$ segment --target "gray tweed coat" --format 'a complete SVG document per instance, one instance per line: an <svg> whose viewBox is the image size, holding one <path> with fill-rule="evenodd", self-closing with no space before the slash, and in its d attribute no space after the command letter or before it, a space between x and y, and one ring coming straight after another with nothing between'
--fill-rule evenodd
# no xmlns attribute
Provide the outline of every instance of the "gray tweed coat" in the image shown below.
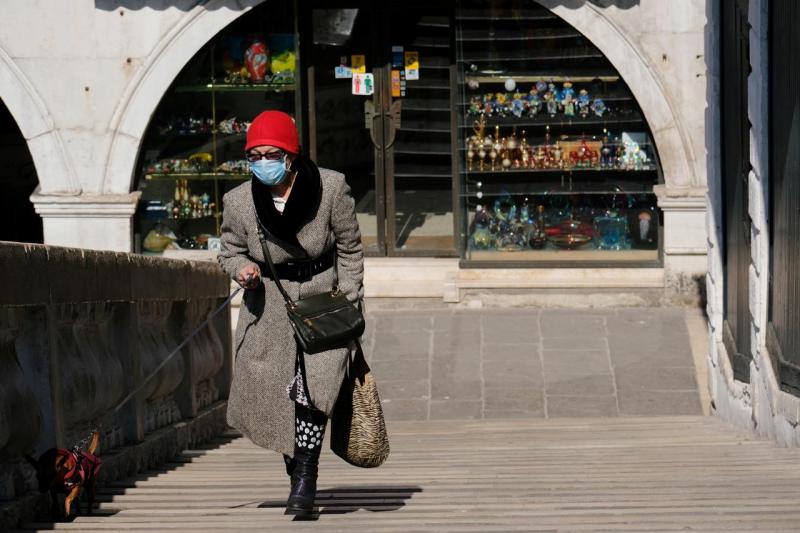
<svg viewBox="0 0 800 533"><path fill-rule="evenodd" d="M294 403L287 398L286 387L295 374L296 343L282 298L273 280L262 277L262 283L256 288L245 291L235 334L236 357L232 387L228 402L227 423L239 430L256 444L289 456L294 456ZM363 297L363 247L354 209L354 200L342 174L326 169L319 169L322 188L320 204L316 217L301 228L297 235L298 241L311 257L317 257L335 244L338 251L339 286L351 302L360 302ZM250 182L246 182L225 194L219 264L233 278L253 259L260 262L265 261L257 234L257 216ZM349 349L340 349L306 356L305 365L310 395L315 406L329 415L333 409L345 372ZM333 268L318 274L306 283L281 281L289 294L294 300L331 290L334 283ZM292 260L292 253L268 238L269 251L276 264Z"/></svg>

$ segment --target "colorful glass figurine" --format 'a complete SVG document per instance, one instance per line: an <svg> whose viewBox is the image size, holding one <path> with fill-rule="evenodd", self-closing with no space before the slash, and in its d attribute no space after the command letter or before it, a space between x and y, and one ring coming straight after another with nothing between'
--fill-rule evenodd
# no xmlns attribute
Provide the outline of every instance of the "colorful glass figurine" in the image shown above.
<svg viewBox="0 0 800 533"><path fill-rule="evenodd" d="M507 100L507 96L505 93L501 93L497 92L495 96L493 108L493 112L495 116L501 117L505 117L507 109L506 104Z"/></svg>
<svg viewBox="0 0 800 533"><path fill-rule="evenodd" d="M530 91L527 98L528 102L528 117L534 117L541 111L542 103L538 90L534 86Z"/></svg>
<svg viewBox="0 0 800 533"><path fill-rule="evenodd" d="M607 215L595 218L593 224L596 248L600 250L621 250L629 248L630 244L628 238L628 227L626 218L618 215L616 211L612 211Z"/></svg>
<svg viewBox="0 0 800 533"><path fill-rule="evenodd" d="M595 114L598 117L602 118L607 108L603 100L599 98L595 98L591 105L591 109Z"/></svg>
<svg viewBox="0 0 800 533"><path fill-rule="evenodd" d="M525 136L526 134L525 129L522 132L522 138L520 142L519 149L519 154L520 168L530 168L531 159L530 156L530 149L529 145Z"/></svg>
<svg viewBox="0 0 800 533"><path fill-rule="evenodd" d="M473 96L470 98L470 102L468 114L471 116L477 116L483 113L483 108L482 101L480 96Z"/></svg>
<svg viewBox="0 0 800 533"><path fill-rule="evenodd" d="M494 106L494 98L492 93L488 93L483 96L483 114L488 117L492 117Z"/></svg>
<svg viewBox="0 0 800 533"><path fill-rule="evenodd" d="M472 248L478 250L485 250L493 248L494 241L490 229L491 223L491 219L481 205L477 206L474 221L474 229L470 239Z"/></svg>
<svg viewBox="0 0 800 533"><path fill-rule="evenodd" d="M578 100L577 104L580 116L584 118L588 117L590 110L590 106L591 102L587 89L581 89L579 93Z"/></svg>
<svg viewBox="0 0 800 533"><path fill-rule="evenodd" d="M519 222L517 216L517 207L513 198L509 195L504 195L495 200L494 209L496 228L496 244L498 249L509 250L518 250L523 248L527 245L524 233L524 228Z"/></svg>
<svg viewBox="0 0 800 533"><path fill-rule="evenodd" d="M542 94L546 92L548 88L548 83L542 80L538 80L540 81L536 82L535 87L537 89L538 93Z"/></svg>
<svg viewBox="0 0 800 533"><path fill-rule="evenodd" d="M561 94L561 104L564 110L564 114L567 116L575 116L575 92L572 87L572 83L567 81L568 82L564 82L563 87Z"/></svg>
<svg viewBox="0 0 800 533"><path fill-rule="evenodd" d="M544 248L547 242L547 235L545 229L544 205L537 205L535 229L529 236L528 243L531 248L536 249L540 249Z"/></svg>
<svg viewBox="0 0 800 533"><path fill-rule="evenodd" d="M558 109L558 103L557 98L554 92L548 90L544 95L545 104L547 111L551 118L555 117L557 113Z"/></svg>
<svg viewBox="0 0 800 533"><path fill-rule="evenodd" d="M609 143L609 139L607 135L603 137L600 155L600 168L605 169L609 169L614 168L614 161L615 147Z"/></svg>
<svg viewBox="0 0 800 533"><path fill-rule="evenodd" d="M525 103L523 94L519 92L515 92L513 95L513 99L511 103L511 112L516 118L521 118L525 110Z"/></svg>

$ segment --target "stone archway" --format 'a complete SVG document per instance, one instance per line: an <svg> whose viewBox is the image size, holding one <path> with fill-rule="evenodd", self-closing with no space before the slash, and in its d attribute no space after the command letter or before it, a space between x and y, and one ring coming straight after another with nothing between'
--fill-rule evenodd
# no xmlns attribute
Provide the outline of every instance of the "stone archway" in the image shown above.
<svg viewBox="0 0 800 533"><path fill-rule="evenodd" d="M81 188L74 169L52 117L45 103L30 81L5 50L0 46L0 98L5 104L15 121L27 143L39 180L39 190L46 193L55 193L63 195L80 195Z"/></svg>
<svg viewBox="0 0 800 533"><path fill-rule="evenodd" d="M165 34L136 76L127 86L113 115L110 126L113 134L107 162L103 187L103 194L127 194L133 186L134 170L141 142L152 115L167 89L184 66L213 36L237 19L266 0L210 0L197 6L186 14L181 23Z"/></svg>
<svg viewBox="0 0 800 533"><path fill-rule="evenodd" d="M705 188L705 177L696 175L695 167L695 154L687 131L665 89L662 82L652 68L640 47L634 44L632 36L611 18L612 7L600 8L587 0L536 0L536 2L547 8L578 30L600 50L616 68L634 95L649 125L658 149L667 189Z"/></svg>

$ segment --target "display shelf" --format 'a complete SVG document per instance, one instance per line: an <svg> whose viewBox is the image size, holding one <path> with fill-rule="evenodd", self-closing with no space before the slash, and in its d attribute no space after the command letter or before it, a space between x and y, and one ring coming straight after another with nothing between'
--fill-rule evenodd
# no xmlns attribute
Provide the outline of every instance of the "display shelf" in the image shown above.
<svg viewBox="0 0 800 533"><path fill-rule="evenodd" d="M398 155L451 155L451 148L450 144L439 142L397 142L394 146L394 153Z"/></svg>
<svg viewBox="0 0 800 533"><path fill-rule="evenodd" d="M500 30L492 32L491 35L487 35L485 31L477 30L463 30L456 38L456 42L485 42L508 41L521 42L536 40L569 39L581 37L580 33L572 28L556 28L552 29L540 29L521 38L518 32L511 30Z"/></svg>
<svg viewBox="0 0 800 533"><path fill-rule="evenodd" d="M176 132L172 133L158 133L156 138L167 140L177 138L186 138L190 139L210 137L216 135L218 140L233 140L245 138L247 132L229 133L221 133L218 131L210 131L206 132L186 132L180 133Z"/></svg>
<svg viewBox="0 0 800 533"><path fill-rule="evenodd" d="M619 250L598 250L593 248L583 247L578 249L571 250L551 248L540 250L477 250L470 249L468 253L471 261L477 262L498 263L519 261L542 262L584 262L588 263L596 262L631 263L637 264L641 263L654 262L658 260L658 250L639 249Z"/></svg>
<svg viewBox="0 0 800 533"><path fill-rule="evenodd" d="M296 91L296 84L293 80L292 82L282 83L246 84L237 84L215 83L184 85L175 87L175 92L179 93L216 92L271 92Z"/></svg>
<svg viewBox="0 0 800 533"><path fill-rule="evenodd" d="M446 133L450 134L451 130L448 124L432 124L428 121L417 121L407 120L403 121L398 131L415 132Z"/></svg>
<svg viewBox="0 0 800 533"><path fill-rule="evenodd" d="M192 181L201 181L230 180L245 180L250 179L251 175L249 174L222 173L214 172L204 173L198 172L196 173L153 173L145 174L145 179L150 180L169 180L186 179Z"/></svg>
<svg viewBox="0 0 800 533"><path fill-rule="evenodd" d="M460 174L478 178L486 176L497 176L532 173L533 174L571 174L588 173L592 174L601 173L652 173L657 171L657 167L653 167L634 169L608 168L572 168L550 169L529 168L525 169L495 170L462 170Z"/></svg>
<svg viewBox="0 0 800 533"><path fill-rule="evenodd" d="M410 44L411 49L423 48L432 48L445 50L449 50L450 45L449 36L446 34L442 36L417 36Z"/></svg>
<svg viewBox="0 0 800 533"><path fill-rule="evenodd" d="M493 51L485 51L465 52L461 61L465 63L484 62L491 62L491 64L527 61L545 61L579 59L581 60L603 58L603 54L593 47L583 46L583 47L543 49L536 51L532 51L529 49L519 49L507 52L500 56L496 55Z"/></svg>
<svg viewBox="0 0 800 533"><path fill-rule="evenodd" d="M528 118L506 117L486 117L486 127L500 126L505 127L535 127L550 126L554 128L571 128L583 126L616 126L641 123L643 117L637 112L633 112L629 115L611 115L604 117L591 116L584 118L577 116L569 118L560 113L554 117L547 116ZM461 124L461 129L471 129L475 124ZM467 115L466 119L478 120L479 116Z"/></svg>
<svg viewBox="0 0 800 533"><path fill-rule="evenodd" d="M514 76L513 78L517 84L514 91L508 91L503 88L500 91L491 89L488 90L480 88L471 91L467 94L468 100L461 102L460 105L468 107L471 103L469 100L472 96L482 97L485 93L493 93L500 92L506 94L509 101L513 100L512 94L519 90L526 99L530 90L536 82L543 81L557 83L562 83L566 81L572 82L578 89L587 88L592 88L593 81L579 82L567 77L561 82L548 79L546 80L542 79L530 82L522 82ZM634 101L632 95L627 91L606 87L599 91L595 91L590 95L592 100L599 97L606 102ZM496 79L490 84L504 85L507 78L503 79ZM612 84L616 86L616 82L602 82L606 85ZM546 114L546 111L542 111L541 114ZM484 83L484 85L489 85L489 83Z"/></svg>
<svg viewBox="0 0 800 533"><path fill-rule="evenodd" d="M596 81L615 83L620 81L619 75L613 70L601 67L597 68L568 68L540 70L515 70L510 73L503 69L478 69L474 72L470 71L464 72L462 81L474 80L480 83L493 84L498 83L503 84L510 76L518 83L534 83L540 81L559 83L566 81L577 83L590 83Z"/></svg>
<svg viewBox="0 0 800 533"><path fill-rule="evenodd" d="M156 218L143 217L143 220L148 221L154 222L175 221L179 222L198 221L207 221L215 219L219 215L215 214L210 215L206 215L201 217L154 217Z"/></svg>
<svg viewBox="0 0 800 533"><path fill-rule="evenodd" d="M466 198L477 198L479 201L481 198L511 196L604 196L615 196L639 195L648 193L648 189L637 190L615 191L566 190L549 190L532 186L522 191L509 192L507 191L482 192L482 189L464 193L459 196ZM480 191L481 195L477 196Z"/></svg>
<svg viewBox="0 0 800 533"><path fill-rule="evenodd" d="M450 29L450 20L448 16L422 15L417 25L419 27L433 28L446 29Z"/></svg>
<svg viewBox="0 0 800 533"><path fill-rule="evenodd" d="M491 10L481 9L465 9L460 10L456 17L457 21L491 22L498 21L510 21L514 22L518 21L522 22L555 20L559 18L555 14L529 10L516 10L512 13L501 15L497 14Z"/></svg>
<svg viewBox="0 0 800 533"><path fill-rule="evenodd" d="M431 99L407 98L402 101L402 111L443 111L450 112L450 101L447 99Z"/></svg>

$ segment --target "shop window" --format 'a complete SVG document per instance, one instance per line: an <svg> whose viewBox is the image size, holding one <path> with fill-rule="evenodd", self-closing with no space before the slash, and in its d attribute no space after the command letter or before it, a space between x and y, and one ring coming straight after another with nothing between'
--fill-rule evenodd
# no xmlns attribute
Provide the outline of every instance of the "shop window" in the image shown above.
<svg viewBox="0 0 800 533"><path fill-rule="evenodd" d="M770 160L770 233L771 241L769 323L767 330L767 346L774 361L779 382L783 389L800 396L800 271L798 267L800 263L800 212L798 208L800 204L800 73L796 67L800 62L800 6L795 0L774 0L769 4L770 14L769 46L770 66L769 96Z"/></svg>
<svg viewBox="0 0 800 533"><path fill-rule="evenodd" d="M38 184L38 177L26 141L7 107L0 100L0 156L3 162L0 172L0 187L3 191L4 207L0 215L0 241L9 241L39 243L43 243L43 231L41 218L37 215L29 198Z"/></svg>
<svg viewBox="0 0 800 533"><path fill-rule="evenodd" d="M136 220L135 251L147 254L159 254L169 249L218 249L224 193L249 179L250 173L243 157L246 131L252 118L265 109L277 109L292 114L302 132L302 120L300 111L298 49L293 2L269 1L251 10L210 40L183 69L166 93L155 112L144 138L137 167L137 188L143 192Z"/></svg>
<svg viewBox="0 0 800 533"><path fill-rule="evenodd" d="M588 39L547 9L526 1L463 0L457 5L456 22L459 152L460 173L461 245L465 265L519 264L648 266L660 263L661 217L652 187L662 180L658 156L640 107L616 69Z"/></svg>
<svg viewBox="0 0 800 533"><path fill-rule="evenodd" d="M749 32L747 0L721 1L722 28L721 35L721 117L723 214L724 242L724 315L723 338L736 380L748 381L751 356L750 343L750 317L748 299L748 281L751 258L750 235L750 221L748 207L749 144L748 97L747 87L749 71Z"/></svg>

